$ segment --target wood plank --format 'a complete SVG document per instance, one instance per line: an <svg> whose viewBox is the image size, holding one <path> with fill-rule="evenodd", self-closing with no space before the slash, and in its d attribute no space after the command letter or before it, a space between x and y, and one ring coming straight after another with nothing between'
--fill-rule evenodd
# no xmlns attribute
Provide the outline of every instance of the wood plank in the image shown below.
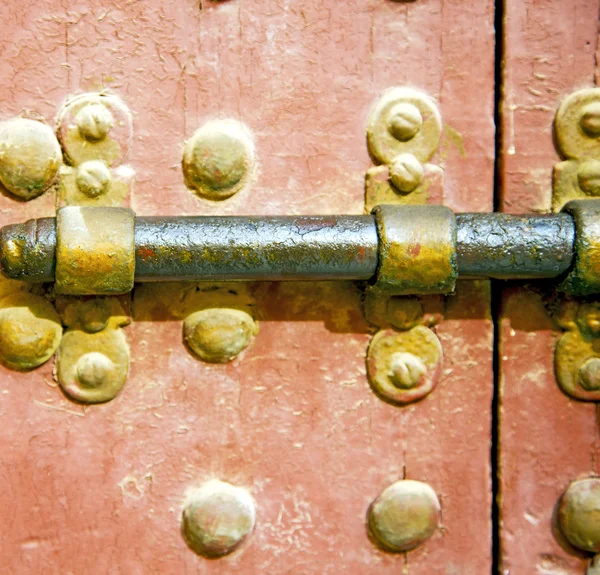
<svg viewBox="0 0 600 575"><path fill-rule="evenodd" d="M12 572L195 573L338 574L446 574L488 572L491 565L490 484L489 453L492 385L489 295L485 283L466 287L450 302L446 321L437 329L446 353L445 379L436 391L422 403L401 410L383 403L373 395L366 380L364 359L370 333L360 316L359 295L352 285L260 285L253 287L261 326L256 341L241 358L226 366L208 366L192 358L181 342L181 324L148 309L144 288L137 288L134 323L127 330L133 361L128 384L114 402L84 409L67 401L52 385L49 366L26 376L2 370L2 412L9 423L2 437L4 489L0 496L0 509L11 525L0 543L5 568ZM49 3L28 7L33 37L47 20L57 24L57 49L28 75L48 78L46 114L71 93L107 88L122 96L134 113L134 138L129 161L138 176L132 205L139 214L273 214L362 212L364 173L371 165L365 142L365 121L376 98L389 86L408 84L430 93L439 103L447 128L437 160L446 168L445 203L458 210L491 210L494 155L494 37L492 0L393 2L386 0L307 0L302 2L266 0L118 2L97 7L84 0L62 0L58 9ZM202 201L185 189L180 167L183 141L208 118L233 117L247 124L255 138L259 168L255 184L225 203ZM180 536L180 516L186 490L214 476L249 489L258 504L257 529L245 547L225 558L212 562L193 555ZM404 475L431 483L442 499L444 529L419 550L405 556L383 553L369 542L364 524L368 506L383 488ZM6 0L1 9L14 23L0 40L0 50L33 39L23 35L23 1ZM29 83L2 84L7 114L35 101ZM5 200L6 221L30 218L32 205Z"/></svg>
<svg viewBox="0 0 600 575"><path fill-rule="evenodd" d="M540 573L580 574L584 572L585 560L559 543L553 532L553 513L556 502L570 481L582 475L598 472L598 438L595 405L572 401L561 392L555 380L553 366L554 347L562 331L548 315L539 295L524 287L514 287L503 294L500 337L501 371L500 479L501 499L501 572L513 575ZM598 18L600 3L596 0L575 0L571 2L547 2L505 0L504 73L502 120L502 210L514 213L551 211L552 169L558 158L552 139L553 118L561 99L577 89L594 85L595 56L598 45Z"/></svg>

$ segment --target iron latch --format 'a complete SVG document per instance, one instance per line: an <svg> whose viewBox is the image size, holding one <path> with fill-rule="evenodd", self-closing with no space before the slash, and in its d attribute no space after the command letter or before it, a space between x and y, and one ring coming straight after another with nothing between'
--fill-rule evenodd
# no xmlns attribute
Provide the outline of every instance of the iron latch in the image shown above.
<svg viewBox="0 0 600 575"><path fill-rule="evenodd" d="M448 207L433 205L380 205L369 215L252 217L229 216L137 217L127 208L91 207L63 207L56 216L5 226L0 232L0 261L4 276L28 282L56 282L56 292L75 295L120 294L131 290L135 281L268 280L363 280L390 295L441 294L453 292L457 277L516 279L557 278L559 289L573 295L587 295L600 292L600 200L574 200L559 214L518 216L498 213L454 214Z"/></svg>

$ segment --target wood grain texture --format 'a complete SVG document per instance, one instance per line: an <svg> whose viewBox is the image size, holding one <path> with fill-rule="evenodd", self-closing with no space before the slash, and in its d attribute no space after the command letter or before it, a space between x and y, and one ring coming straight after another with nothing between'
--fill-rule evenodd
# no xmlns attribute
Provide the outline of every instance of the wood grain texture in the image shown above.
<svg viewBox="0 0 600 575"><path fill-rule="evenodd" d="M491 325L486 284L466 285L449 303L447 318L437 329L446 355L445 378L431 398L403 410L385 404L374 396L366 381L364 360L369 333L361 318L358 292L349 284L297 286L271 284L254 286L261 331L252 347L229 366L208 366L193 359L182 345L181 324L138 308L127 332L133 360L130 378L122 394L109 404L86 408L69 403L53 385L50 365L27 375L1 370L0 416L5 423L0 434L1 573L173 573L305 575L364 574L456 575L488 573L491 565L490 486ZM388 87L409 83L438 99L447 129L436 161L446 166L446 204L458 210L491 210L494 151L493 101L494 59L493 1L489 0L420 0L412 4L377 0L332 0L126 1L114 2L5 0L0 8L4 25L0 45L0 112L4 118L26 111L51 121L58 106L70 94L109 88L126 101L134 113L134 138L128 162L138 174L132 205L139 214L273 214L362 212L364 173L371 165L365 143L365 122L374 100ZM199 199L185 189L180 166L183 143L207 118L234 117L247 124L255 138L259 168L254 184L231 200L217 204ZM189 552L180 535L180 516L186 490L213 476L248 488L257 502L257 529L246 546L223 560L207 561ZM444 528L426 546L406 556L382 553L369 542L364 525L368 506L385 486L404 476L429 482L441 497ZM25 204L0 196L1 224L54 213L49 194ZM133 300L144 297L140 287Z"/></svg>
<svg viewBox="0 0 600 575"><path fill-rule="evenodd" d="M553 366L554 348L562 331L549 317L538 295L525 288L512 288L504 294L501 315L501 396L500 459L502 575L527 575L538 573L580 575L585 571L585 560L559 542L553 529L554 506L570 481L598 471L599 444L595 405L572 401L561 392L555 380ZM552 168L559 160L552 140L552 126L555 112L562 98L579 88L593 86L596 70L595 57L598 46L598 19L600 4L597 0L575 0L571 2L548 2L505 0L504 75L502 121L503 135L502 158L502 210L514 213L551 211Z"/></svg>

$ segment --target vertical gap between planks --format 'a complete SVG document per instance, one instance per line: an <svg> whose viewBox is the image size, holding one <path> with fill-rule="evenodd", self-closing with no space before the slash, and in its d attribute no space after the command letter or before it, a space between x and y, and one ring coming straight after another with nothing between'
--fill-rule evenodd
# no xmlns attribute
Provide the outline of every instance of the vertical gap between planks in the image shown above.
<svg viewBox="0 0 600 575"><path fill-rule="evenodd" d="M502 283L492 279L491 290L491 311L494 331L493 348L493 395L491 411L491 438L490 461L492 497L491 507L492 537L491 545L492 557L492 575L498 575L501 571L501 501L500 462L501 388L501 305ZM507 0L496 0L495 5L495 73L494 116L496 129L495 136L494 176L493 201L494 211L502 211L503 205L503 90L504 41L506 4Z"/></svg>

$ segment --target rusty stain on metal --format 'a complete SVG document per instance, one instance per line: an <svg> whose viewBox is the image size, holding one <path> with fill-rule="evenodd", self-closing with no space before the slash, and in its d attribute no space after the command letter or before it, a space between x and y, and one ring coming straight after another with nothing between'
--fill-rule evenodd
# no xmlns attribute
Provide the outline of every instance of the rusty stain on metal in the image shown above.
<svg viewBox="0 0 600 575"><path fill-rule="evenodd" d="M423 544L435 534L441 524L441 507L436 493L427 483L411 480L402 480L396 482L385 489L373 503L369 509L368 520L369 533L373 540L384 549L391 552L404 552L413 550Z"/></svg>
<svg viewBox="0 0 600 575"><path fill-rule="evenodd" d="M566 98L557 111L554 124L555 138L559 153L566 159L554 166L552 206L553 211L558 212L571 200L598 196L600 192L600 143L597 138L600 133L600 88L587 88L573 93Z"/></svg>
<svg viewBox="0 0 600 575"><path fill-rule="evenodd" d="M429 161L437 149L441 135L442 127L442 122L437 106L430 97L414 89L405 87L396 87L385 92L375 105L369 117L367 129L367 138L370 152L377 161L384 164L389 164L398 155L404 153L412 153L423 163ZM395 134L399 118L404 118L407 114L407 105L411 106L418 111L422 121L420 123L414 116L410 124L411 128L400 130L400 135L406 137L414 131L412 137L404 139L398 139Z"/></svg>
<svg viewBox="0 0 600 575"><path fill-rule="evenodd" d="M38 367L50 359L60 344L63 330L58 314L50 302L43 297L23 291L10 294L0 300L0 362L10 368L17 370L28 370Z"/></svg>
<svg viewBox="0 0 600 575"><path fill-rule="evenodd" d="M129 148L132 134L132 124L131 115L126 105L117 97L111 94L103 93L87 93L75 97L66 102L59 114L57 120L57 133L67 161L73 167L90 160L101 160L111 167L119 165L123 162Z"/></svg>
<svg viewBox="0 0 600 575"><path fill-rule="evenodd" d="M420 325L402 333L391 330L381 330L373 337L367 352L367 371L369 382L373 390L381 399L395 405L404 405L421 400L433 391L441 377L443 358L442 346L436 334L430 328Z"/></svg>
<svg viewBox="0 0 600 575"><path fill-rule="evenodd" d="M258 330L257 322L246 312L238 309L216 308L210 308L192 313L184 321L183 328L184 340L189 349L198 357L204 361L214 363L226 363L238 356L250 343Z"/></svg>
<svg viewBox="0 0 600 575"><path fill-rule="evenodd" d="M566 331L557 344L554 359L554 368L557 381L562 390L570 396L580 400L591 401L600 401L599 371L600 363L598 348L598 343L600 339L600 302L579 302L575 300L570 300L562 303L557 314L557 321Z"/></svg>
<svg viewBox="0 0 600 575"><path fill-rule="evenodd" d="M56 289L58 293L74 295L103 294L124 294L133 288L135 271L134 213L127 208L81 207L62 207L57 214L56 269Z"/></svg>
<svg viewBox="0 0 600 575"><path fill-rule="evenodd" d="M62 154L56 137L50 127L40 122L22 118L14 118L0 123L0 182L9 192L20 199L29 200L39 196L54 182L62 162Z"/></svg>
<svg viewBox="0 0 600 575"><path fill-rule="evenodd" d="M572 482L560 500L558 510L558 522L561 531L571 545L581 550L594 553L600 553L600 478L592 477Z"/></svg>
<svg viewBox="0 0 600 575"><path fill-rule="evenodd" d="M220 558L238 549L253 531L256 521L256 513L254 501L246 489L217 480L211 480L200 487L192 490L188 493L184 507L182 518L182 534L189 547L199 555L209 558Z"/></svg>
<svg viewBox="0 0 600 575"><path fill-rule="evenodd" d="M58 303L63 321L67 328L57 352L56 363L56 376L59 384L66 395L77 402L94 404L110 401L120 392L126 382L129 366L129 349L124 333L120 328L130 322L122 303L116 297L76 300L61 298Z"/></svg>
<svg viewBox="0 0 600 575"><path fill-rule="evenodd" d="M368 170L365 181L365 206L368 213L379 204L412 204L443 203L443 170L439 167L427 163L438 148L442 130L441 118L437 107L433 100L424 94L411 88L397 87L389 90L377 101L368 120L367 137L370 154L379 165Z"/></svg>
<svg viewBox="0 0 600 575"><path fill-rule="evenodd" d="M378 206L374 211L379 233L379 264L376 279L372 289L396 295L448 293L453 292L458 274L456 248L456 218L450 209L443 206Z"/></svg>
<svg viewBox="0 0 600 575"><path fill-rule="evenodd" d="M228 119L210 121L196 131L186 143L184 149L182 166L186 185L200 196L213 200L222 200L230 197L242 189L247 183L252 171L254 160L254 148L248 129L237 121Z"/></svg>
<svg viewBox="0 0 600 575"><path fill-rule="evenodd" d="M58 120L58 132L60 141L69 165L61 167L58 206L94 206L117 207L128 203L134 179L134 170L122 165L128 151L132 134L131 115L126 105L116 96L102 93L88 93L77 97L67 102L60 112Z"/></svg>
<svg viewBox="0 0 600 575"><path fill-rule="evenodd" d="M560 285L559 289L573 295L584 296L600 292L600 198L581 200L573 200L563 207L563 211L569 214L573 217L575 225L575 255L574 262L568 275Z"/></svg>
<svg viewBox="0 0 600 575"><path fill-rule="evenodd" d="M561 154L570 159L600 158L600 144L594 135L598 130L598 117L597 113L600 107L600 88L586 88L570 94L561 104L556 114L554 127L557 145Z"/></svg>

